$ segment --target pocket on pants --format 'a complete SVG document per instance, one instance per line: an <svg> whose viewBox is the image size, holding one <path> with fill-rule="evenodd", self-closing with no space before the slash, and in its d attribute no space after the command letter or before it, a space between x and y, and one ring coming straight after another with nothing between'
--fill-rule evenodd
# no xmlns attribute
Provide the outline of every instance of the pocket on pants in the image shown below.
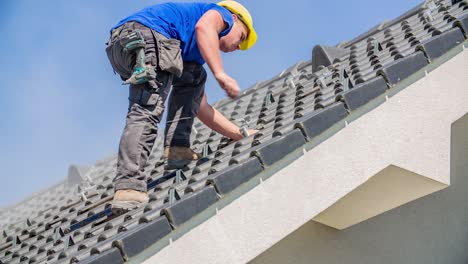
<svg viewBox="0 0 468 264"><path fill-rule="evenodd" d="M159 100L160 95L153 90L153 89L148 88L143 85L130 85L129 92L129 100L130 104L135 103L136 103L143 106L153 106L157 104Z"/></svg>
<svg viewBox="0 0 468 264"><path fill-rule="evenodd" d="M122 77L122 79L128 79L131 74L135 59L134 55L130 54L124 50L119 41L111 41L106 49L106 53L110 63L114 71Z"/></svg>
<svg viewBox="0 0 468 264"><path fill-rule="evenodd" d="M180 41L176 39L163 39L159 38L157 41L158 57L158 65L161 70L169 72L177 76L181 76L183 67L181 51L180 46Z"/></svg>

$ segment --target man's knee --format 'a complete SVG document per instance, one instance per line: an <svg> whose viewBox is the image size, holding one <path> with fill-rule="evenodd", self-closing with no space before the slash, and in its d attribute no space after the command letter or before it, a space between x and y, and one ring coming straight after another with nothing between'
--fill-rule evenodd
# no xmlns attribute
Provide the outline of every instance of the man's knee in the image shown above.
<svg viewBox="0 0 468 264"><path fill-rule="evenodd" d="M164 98L158 93L153 89L148 87L148 85L143 84L139 85L130 85L129 100L129 112L133 112L140 116L146 116L151 119L156 119L155 122L160 122L165 107L164 104Z"/></svg>

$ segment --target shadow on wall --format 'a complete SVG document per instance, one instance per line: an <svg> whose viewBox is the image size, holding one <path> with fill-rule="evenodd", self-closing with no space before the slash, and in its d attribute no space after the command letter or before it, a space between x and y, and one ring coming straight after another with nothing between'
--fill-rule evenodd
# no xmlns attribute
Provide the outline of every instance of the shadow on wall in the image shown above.
<svg viewBox="0 0 468 264"><path fill-rule="evenodd" d="M393 263L432 264L449 263L454 264L468 263L468 145L468 113L452 124L451 137L451 185L445 189L389 211L362 223L341 231L310 221L249 263L253 264L292 263L296 264L322 263L331 264L351 263L388 264Z"/></svg>

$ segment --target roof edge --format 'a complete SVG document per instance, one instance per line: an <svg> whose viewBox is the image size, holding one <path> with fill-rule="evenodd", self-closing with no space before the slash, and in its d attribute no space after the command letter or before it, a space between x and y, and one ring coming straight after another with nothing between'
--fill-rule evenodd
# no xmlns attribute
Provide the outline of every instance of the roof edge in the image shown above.
<svg viewBox="0 0 468 264"><path fill-rule="evenodd" d="M336 47L343 48L348 48L355 44L356 43L361 41L376 33L381 30L385 27L388 27L393 25L407 18L412 16L417 13L426 5L427 1L423 1L425 2L419 4L408 11L392 20L388 21L385 20L381 22L367 31L361 34L355 38L349 41L343 42L340 43L336 45Z"/></svg>

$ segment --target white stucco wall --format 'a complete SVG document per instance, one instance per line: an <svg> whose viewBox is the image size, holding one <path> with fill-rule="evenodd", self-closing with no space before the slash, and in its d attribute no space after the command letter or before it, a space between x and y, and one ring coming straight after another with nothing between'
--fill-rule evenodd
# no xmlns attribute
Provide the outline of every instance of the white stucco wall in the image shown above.
<svg viewBox="0 0 468 264"><path fill-rule="evenodd" d="M450 129L453 122L468 112L468 50L464 51L442 65L423 78L388 99L384 103L349 124L343 129L322 143L313 148L291 164L221 209L212 217L179 238L148 259L143 263L245 263L251 260L303 225L351 191L388 166L393 165L446 184L450 184ZM155 249L151 248L140 254L149 257Z"/></svg>
<svg viewBox="0 0 468 264"><path fill-rule="evenodd" d="M468 263L468 253L466 249L468 238L468 230L465 225L468 221L468 154L468 113L452 125L451 160L451 185L446 189L414 201L342 231L337 230L313 221L308 222L253 260L250 264L282 264L286 263L301 264L319 263L334 264L391 264L400 263L423 264L439 264L444 263L457 264Z"/></svg>

